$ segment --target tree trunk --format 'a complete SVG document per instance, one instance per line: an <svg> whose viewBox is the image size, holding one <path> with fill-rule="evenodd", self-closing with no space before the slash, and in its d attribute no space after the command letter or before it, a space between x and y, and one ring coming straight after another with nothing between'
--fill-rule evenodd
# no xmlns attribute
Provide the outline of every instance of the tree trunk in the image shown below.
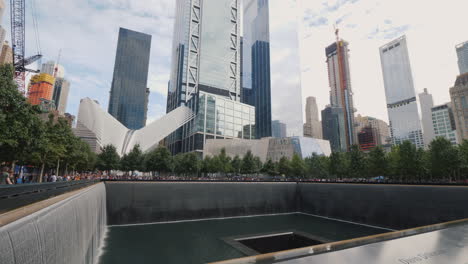
<svg viewBox="0 0 468 264"><path fill-rule="evenodd" d="M42 163L41 169L39 177L39 181L37 182L42 183L43 181L43 174L45 166L45 163Z"/></svg>
<svg viewBox="0 0 468 264"><path fill-rule="evenodd" d="M57 178L59 175L60 163L60 159L57 160L56 174Z"/></svg>

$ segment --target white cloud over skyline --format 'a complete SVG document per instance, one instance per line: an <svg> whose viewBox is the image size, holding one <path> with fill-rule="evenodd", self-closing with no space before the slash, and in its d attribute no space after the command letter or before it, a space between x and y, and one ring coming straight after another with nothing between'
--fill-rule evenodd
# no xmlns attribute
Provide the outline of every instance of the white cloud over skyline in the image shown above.
<svg viewBox="0 0 468 264"><path fill-rule="evenodd" d="M355 96L355 106L360 114L372 116L387 120L386 106L378 48L401 34L407 34L411 62L417 93L426 88L433 94L436 105L449 101L448 89L453 84L458 73L455 45L468 39L468 30L466 30L466 10L468 10L468 0L429 1L415 0L297 0L300 6L300 38L302 66L303 70L302 79L303 97L316 95L320 111L329 101L328 95L329 91L325 60L325 47L334 41L333 23L337 23L341 31L341 37L350 43L352 85ZM87 1L69 0L60 1L52 0L41 0L38 4L39 26L42 51L44 55L43 62L56 59L59 48L63 49L61 63L66 69L67 77L72 83L67 111L77 114L80 99L86 97L96 98L106 108L112 77L119 26L153 35L148 85L152 91L148 116L150 121L165 113L167 85L169 78L172 35L175 7L175 0L91 0ZM27 55L33 54L35 49L30 18L30 10L27 14ZM9 30L9 17L6 13L3 24Z"/></svg>

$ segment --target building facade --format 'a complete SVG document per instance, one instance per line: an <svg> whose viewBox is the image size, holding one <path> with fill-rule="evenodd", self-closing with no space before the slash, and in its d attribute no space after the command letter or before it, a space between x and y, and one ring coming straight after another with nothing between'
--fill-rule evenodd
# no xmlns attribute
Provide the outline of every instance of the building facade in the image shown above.
<svg viewBox="0 0 468 264"><path fill-rule="evenodd" d="M31 78L29 87L28 92L28 102L33 105L40 105L44 101L53 101L53 94L54 88L55 78L48 74L41 73L36 75Z"/></svg>
<svg viewBox="0 0 468 264"><path fill-rule="evenodd" d="M322 117L322 121L323 139L330 141L331 150L334 152L342 152L347 151L346 136L345 129L343 125L344 123L344 112L343 108L339 107L327 106L321 113Z"/></svg>
<svg viewBox="0 0 468 264"><path fill-rule="evenodd" d="M65 74L65 70L63 66L59 64L55 64L57 63L54 61L48 61L47 63L43 63L41 67L41 73L45 73L55 77L58 78L64 78Z"/></svg>
<svg viewBox="0 0 468 264"><path fill-rule="evenodd" d="M345 146L346 150L349 150L351 146L357 143L357 138L354 126L354 112L355 112L353 100L353 96L351 84L349 61L349 55L348 42L341 40L339 40L326 48L327 65L330 89L330 103L332 107L338 107L343 109L343 120L340 120L339 126L341 126L340 130L343 130L345 134Z"/></svg>
<svg viewBox="0 0 468 264"><path fill-rule="evenodd" d="M0 65L7 64L12 64L13 62L13 53L12 49L9 44L6 40L3 44L0 56Z"/></svg>
<svg viewBox="0 0 468 264"><path fill-rule="evenodd" d="M461 142L468 139L468 72L457 77L454 87L450 88L451 103L459 142Z"/></svg>
<svg viewBox="0 0 468 264"><path fill-rule="evenodd" d="M56 78L56 79L53 92L53 96L52 98L54 101L58 111L61 115L65 114L68 100L68 97L70 89L70 82L69 82L63 78Z"/></svg>
<svg viewBox="0 0 468 264"><path fill-rule="evenodd" d="M306 100L306 105L305 109L306 117L306 121L304 125L304 136L309 137L320 139L324 138L323 137L322 132L322 125L319 119L319 115L317 103L315 97L308 97Z"/></svg>
<svg viewBox="0 0 468 264"><path fill-rule="evenodd" d="M243 6L243 82L242 86L246 89L251 89L254 97L253 104L256 108L257 138L273 136L272 125L272 120L277 120L287 126L287 136L303 136L303 118L301 78L298 33L298 26L296 18L296 1L272 0L243 0ZM288 54L281 59L273 60L274 55L283 54L288 50ZM270 30L280 24L282 30Z"/></svg>
<svg viewBox="0 0 468 264"><path fill-rule="evenodd" d="M434 127L432 121L432 109L434 106L433 98L426 88L425 88L423 93L419 93L419 99L421 111L422 122L423 134L423 138L426 146L428 146L433 139L435 138Z"/></svg>
<svg viewBox="0 0 468 264"><path fill-rule="evenodd" d="M196 117L166 138L165 143L173 154L184 152L196 152L201 154L206 140L216 138L255 138L256 134L255 113L255 108L249 105L241 103L240 58L241 51L240 38L240 0L207 0L203 1L185 0L177 0L173 39L171 77L168 87L167 110L168 114L179 106L185 105L194 111Z"/></svg>
<svg viewBox="0 0 468 264"><path fill-rule="evenodd" d="M390 131L393 145L399 145L404 141L408 140L418 147L424 147L424 143L416 94L414 87L412 74L408 52L406 37L402 36L379 48L385 89L387 108L390 124Z"/></svg>
<svg viewBox="0 0 468 264"><path fill-rule="evenodd" d="M276 138L283 138L287 136L287 126L286 124L279 121L279 120L276 120L272 121L272 136Z"/></svg>
<svg viewBox="0 0 468 264"><path fill-rule="evenodd" d="M373 133L374 133L373 137L375 138L375 144L378 146L384 146L390 143L391 139L388 124L384 121L373 117L357 115L355 119L356 129L358 136L358 141L361 146L361 140L359 140L359 136L361 132L365 131L367 133L370 131L366 128L371 128Z"/></svg>
<svg viewBox="0 0 468 264"><path fill-rule="evenodd" d="M453 145L457 145L459 143L456 129L455 120L450 103L442 105L433 107L431 110L432 114L433 129L435 133L435 137L443 137L450 141Z"/></svg>
<svg viewBox="0 0 468 264"><path fill-rule="evenodd" d="M151 36L146 34L123 28L120 28L119 33L113 77L108 108L108 112L129 129L139 129L145 126L146 122L147 96L147 85L149 62L151 43Z"/></svg>
<svg viewBox="0 0 468 264"><path fill-rule="evenodd" d="M468 41L465 42L460 44L456 46L456 50L458 59L458 64L460 72L460 74L468 73Z"/></svg>

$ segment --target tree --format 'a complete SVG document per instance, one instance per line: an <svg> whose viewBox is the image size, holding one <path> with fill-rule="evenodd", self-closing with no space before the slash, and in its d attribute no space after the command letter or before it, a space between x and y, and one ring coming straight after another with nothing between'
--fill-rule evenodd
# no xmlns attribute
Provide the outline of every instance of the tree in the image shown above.
<svg viewBox="0 0 468 264"><path fill-rule="evenodd" d="M232 166L233 171L235 174L239 174L241 171L242 165L242 161L238 155L237 155L232 159L231 164L231 168Z"/></svg>
<svg viewBox="0 0 468 264"><path fill-rule="evenodd" d="M421 174L423 153L422 151L418 151L417 147L409 141L405 141L400 145L398 146L397 151L398 155L397 156L397 172L402 180L410 181L419 178Z"/></svg>
<svg viewBox="0 0 468 264"><path fill-rule="evenodd" d="M256 156L254 158L254 173L259 173L262 169L263 165L260 158Z"/></svg>
<svg viewBox="0 0 468 264"><path fill-rule="evenodd" d="M111 170L115 170L119 168L120 166L120 158L117 152L115 147L112 145L107 145L101 148L101 153L97 155L97 168L102 171L106 171L109 175Z"/></svg>
<svg viewBox="0 0 468 264"><path fill-rule="evenodd" d="M122 157L120 165L121 165L121 169L125 171L129 171L133 174L134 171L143 171L144 169L144 156L142 151L140 147L140 145L136 144L130 152L126 154Z"/></svg>
<svg viewBox="0 0 468 264"><path fill-rule="evenodd" d="M308 157L304 160L306 167L306 172L308 177L313 178L318 178L320 179L329 177L329 164L330 162L328 157L324 156L320 156L315 153L310 157Z"/></svg>
<svg viewBox="0 0 468 264"><path fill-rule="evenodd" d="M226 173L230 173L233 170L231 162L231 158L228 156L227 156L225 148L222 148L220 153L217 157L217 159L219 163L219 168L221 169L218 171L225 175Z"/></svg>
<svg viewBox="0 0 468 264"><path fill-rule="evenodd" d="M461 144L458 146L458 150L460 162L460 171L464 178L467 179L468 175L468 140L463 140Z"/></svg>
<svg viewBox="0 0 468 264"><path fill-rule="evenodd" d="M161 146L157 147L157 148L145 155L145 162L144 160L146 170L151 171L154 177L155 172L158 172L160 175L164 173L169 173L172 169L172 156L170 152L167 148L163 146Z"/></svg>
<svg viewBox="0 0 468 264"><path fill-rule="evenodd" d="M330 161L329 174L333 176L341 179L348 176L349 175L348 170L349 166L349 162L346 153L338 152L333 152L330 157Z"/></svg>
<svg viewBox="0 0 468 264"><path fill-rule="evenodd" d="M291 174L291 169L290 162L285 156L281 157L278 163L278 172L282 175L286 176L290 176Z"/></svg>
<svg viewBox="0 0 468 264"><path fill-rule="evenodd" d="M441 178L451 178L457 172L461 162L458 153L457 149L452 145L450 141L443 137L438 137L432 141L429 146L429 158L430 170L432 177Z"/></svg>
<svg viewBox="0 0 468 264"><path fill-rule="evenodd" d="M292 159L290 163L291 171L292 175L293 175L296 177L304 177L306 169L305 164L301 157L297 154L294 154Z"/></svg>
<svg viewBox="0 0 468 264"><path fill-rule="evenodd" d="M250 174L255 173L256 169L256 165L254 159L254 157L251 151L248 151L244 156L242 160L242 164L241 169L242 174Z"/></svg>
<svg viewBox="0 0 468 264"><path fill-rule="evenodd" d="M276 169L275 163L270 159L268 159L263 165L261 172L265 173L271 176L274 176L278 174L278 173Z"/></svg>
<svg viewBox="0 0 468 264"><path fill-rule="evenodd" d="M358 146L354 145L353 145L348 153L349 159L349 177L356 178L362 178L367 176L366 161L367 163L366 158L364 154L359 148Z"/></svg>
<svg viewBox="0 0 468 264"><path fill-rule="evenodd" d="M195 175L200 171L200 167L201 167L199 159L196 153L190 152L192 153L177 154L174 158L174 171L179 175L187 176L191 176Z"/></svg>
<svg viewBox="0 0 468 264"><path fill-rule="evenodd" d="M371 150L368 156L369 164L369 174L371 177L386 176L388 175L388 169L389 165L384 151L382 147L378 146Z"/></svg>

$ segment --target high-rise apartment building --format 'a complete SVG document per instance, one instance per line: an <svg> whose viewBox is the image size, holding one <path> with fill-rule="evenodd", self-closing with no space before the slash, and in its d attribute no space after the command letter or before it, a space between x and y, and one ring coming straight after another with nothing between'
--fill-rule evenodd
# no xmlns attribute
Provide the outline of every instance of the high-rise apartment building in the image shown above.
<svg viewBox="0 0 468 264"><path fill-rule="evenodd" d="M44 101L51 101L53 98L53 94L55 79L54 77L48 74L41 73L36 75L31 78L28 93L28 100L30 104L35 105L40 105Z"/></svg>
<svg viewBox="0 0 468 264"><path fill-rule="evenodd" d="M346 142L347 140L345 128L343 125L345 121L344 120L344 113L343 108L328 105L321 113L322 117L322 121L323 139L330 141L330 145L333 152L342 152L347 151L347 147Z"/></svg>
<svg viewBox="0 0 468 264"><path fill-rule="evenodd" d="M447 104L436 106L431 109L432 115L433 128L435 132L435 137L443 137L447 139L454 145L458 145L457 133L456 129L455 120L450 103Z"/></svg>
<svg viewBox="0 0 468 264"><path fill-rule="evenodd" d="M400 144L404 141L409 140L418 147L424 147L424 144L418 107L408 52L406 37L402 36L380 47L380 53L387 105L390 124L390 131L392 139L392 143L396 145Z"/></svg>
<svg viewBox="0 0 468 264"><path fill-rule="evenodd" d="M319 113L317 104L316 99L315 97L308 97L306 100L306 105L305 109L306 115L306 121L304 125L304 136L309 137L320 139L324 138L323 137L322 132L322 125L319 119Z"/></svg>
<svg viewBox="0 0 468 264"><path fill-rule="evenodd" d="M468 73L468 41L465 42L460 44L456 46L456 50L458 59L458 63L460 72L460 74Z"/></svg>
<svg viewBox="0 0 468 264"><path fill-rule="evenodd" d="M298 26L296 18L296 2L280 0L243 0L243 11L243 88L252 90L253 104L256 108L257 138L272 136L271 125L272 120L277 120L287 126L288 136L303 136L303 118L301 76L298 35ZM273 60L273 58L287 51L287 55L278 60ZM271 30L275 24L281 24L281 30Z"/></svg>
<svg viewBox="0 0 468 264"><path fill-rule="evenodd" d="M0 65L7 64L12 64L13 62L13 53L12 49L9 44L8 41L5 41L2 47L1 53L0 56Z"/></svg>
<svg viewBox="0 0 468 264"><path fill-rule="evenodd" d="M53 76L55 75L56 78L64 78L65 74L65 70L63 66L59 64L55 64L57 63L54 61L48 61L47 63L43 63L41 67L41 73L45 73L50 75ZM55 74L55 70L57 69L57 71Z"/></svg>
<svg viewBox="0 0 468 264"><path fill-rule="evenodd" d="M461 142L468 139L468 72L457 77L454 87L450 88L451 104L455 122L459 142Z"/></svg>
<svg viewBox="0 0 468 264"><path fill-rule="evenodd" d="M182 105L186 105L195 112L196 117L188 123L166 138L165 143L173 153L186 152L194 152L202 153L204 145L207 139L222 138L239 138L250 139L255 137L255 108L249 105L241 103L240 61L240 0L206 0L202 1L186 0L177 0L173 40L171 76L168 89L167 113Z"/></svg>
<svg viewBox="0 0 468 264"><path fill-rule="evenodd" d="M279 138L283 138L287 137L287 125L283 123L278 120L274 120L273 122L272 120L272 137Z"/></svg>
<svg viewBox="0 0 468 264"><path fill-rule="evenodd" d="M53 94L53 99L58 110L59 114L64 115L66 110L70 88L70 82L66 80L63 78L56 78Z"/></svg>
<svg viewBox="0 0 468 264"><path fill-rule="evenodd" d="M354 114L355 110L354 108L353 97L350 74L348 41L339 40L326 48L327 65L328 71L330 91L330 103L332 107L338 107L343 109L343 122L339 124L345 133L346 139L344 142L344 149L349 150L352 145L357 144L357 138L354 126Z"/></svg>
<svg viewBox="0 0 468 264"><path fill-rule="evenodd" d="M145 111L147 108L147 85L149 62L151 43L151 36L146 34L123 28L120 28L119 33L113 77L109 103L108 112L129 129L137 130L145 126L146 122L146 115Z"/></svg>
<svg viewBox="0 0 468 264"><path fill-rule="evenodd" d="M434 104L432 95L428 92L427 88L425 88L423 93L419 93L419 99L421 111L422 122L423 134L423 138L426 146L428 146L430 143L435 137L434 129L432 121L432 107L434 107Z"/></svg>

